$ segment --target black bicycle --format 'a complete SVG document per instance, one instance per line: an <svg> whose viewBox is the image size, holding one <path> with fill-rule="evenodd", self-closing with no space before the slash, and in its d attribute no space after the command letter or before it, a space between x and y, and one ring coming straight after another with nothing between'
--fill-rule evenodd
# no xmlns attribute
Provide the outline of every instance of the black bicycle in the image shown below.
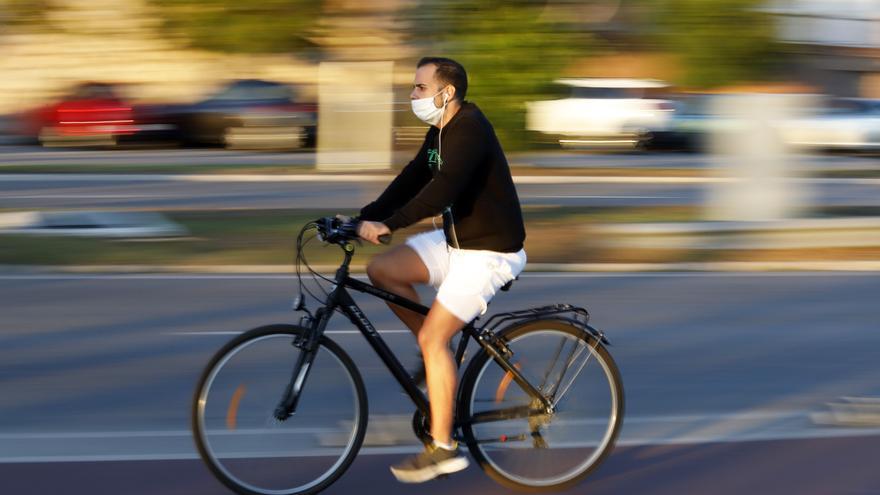
<svg viewBox="0 0 880 495"><path fill-rule="evenodd" d="M357 327L417 407L412 422L413 432L424 443L430 442L429 402L348 292L351 288L425 315L428 308L351 277L348 269L355 251L356 225L330 216L305 225L297 239L296 267L301 291L294 308L304 313L299 325L275 324L246 331L218 350L205 369L195 390L191 424L199 454L219 480L238 494L282 495L318 493L338 479L352 463L364 441L368 415L367 397L361 375L348 354L324 333L331 316L340 311ZM610 454L620 430L624 411L624 393L619 371L607 349L608 341L602 332L589 325L587 310L565 303L494 315L479 327L470 321L463 329L454 355L460 369L471 338L480 346L460 378L453 437L466 445L482 469L497 481L511 488L539 491L567 488L585 478ZM333 279L320 275L306 261L303 247L315 238L342 248L344 258ZM303 266L318 282L319 294L304 285ZM304 290L322 304L314 313L305 308Z"/></svg>

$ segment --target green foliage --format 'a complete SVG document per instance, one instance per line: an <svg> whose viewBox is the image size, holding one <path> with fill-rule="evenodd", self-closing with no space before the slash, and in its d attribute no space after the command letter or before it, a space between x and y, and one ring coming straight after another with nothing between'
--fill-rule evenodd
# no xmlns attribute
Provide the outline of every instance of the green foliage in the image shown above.
<svg viewBox="0 0 880 495"><path fill-rule="evenodd" d="M778 47L774 39L772 15L756 10L766 3L762 0L650 0L654 5L658 39L661 49L678 56L682 62L684 71L683 80L678 82L688 86L704 88L739 82L765 80L778 65Z"/></svg>
<svg viewBox="0 0 880 495"><path fill-rule="evenodd" d="M468 99L478 104L491 120L505 149L521 149L531 146L525 130L525 102L548 98L552 93L552 81L560 76L562 69L587 53L592 43L591 37L575 27L546 16L546 2L517 0L501 3L485 0L457 0L431 6L429 10L423 6L413 13L413 19L417 20L414 36L420 36L421 43L425 46L423 55L447 56L461 62L468 72L469 80ZM429 31L422 26L431 26Z"/></svg>
<svg viewBox="0 0 880 495"><path fill-rule="evenodd" d="M150 0L159 13L166 31L184 35L194 47L220 52L241 53L290 53L312 46L306 37L321 11L321 2L313 0L261 0L257 3L238 0Z"/></svg>
<svg viewBox="0 0 880 495"><path fill-rule="evenodd" d="M51 0L0 0L0 25L11 25L44 26L46 23L46 13L51 5Z"/></svg>

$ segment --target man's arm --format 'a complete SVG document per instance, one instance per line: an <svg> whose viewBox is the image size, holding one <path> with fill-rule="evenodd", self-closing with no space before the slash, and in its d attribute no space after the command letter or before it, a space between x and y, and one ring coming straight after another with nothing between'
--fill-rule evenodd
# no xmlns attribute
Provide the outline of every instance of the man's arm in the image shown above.
<svg viewBox="0 0 880 495"><path fill-rule="evenodd" d="M394 211L405 204L431 180L431 172L426 158L427 137L421 148L415 157L388 186L378 199L362 208L359 215L361 220L374 221L381 221L391 216Z"/></svg>
<svg viewBox="0 0 880 495"><path fill-rule="evenodd" d="M457 123L455 131L443 136L442 157L442 165L434 178L411 199L382 222L392 231L411 225L424 218L437 215L454 202L470 181L477 166L483 162L488 149L486 131L477 121L468 119Z"/></svg>

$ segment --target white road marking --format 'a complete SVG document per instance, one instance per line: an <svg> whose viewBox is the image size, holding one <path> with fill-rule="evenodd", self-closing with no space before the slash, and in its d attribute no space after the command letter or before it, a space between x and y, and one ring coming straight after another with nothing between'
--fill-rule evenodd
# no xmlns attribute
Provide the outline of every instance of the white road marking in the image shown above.
<svg viewBox="0 0 880 495"><path fill-rule="evenodd" d="M328 183L341 182L361 183L366 182L389 182L395 177L390 174L209 174L75 174L47 173L45 174L0 174L0 181L11 182L50 181L85 182L103 181L112 182L211 182L215 183L248 182L322 182ZM607 184L611 183L630 184L646 183L651 184L702 184L735 182L740 179L729 177L656 176L644 176L518 175L513 177L515 184ZM786 182L798 184L880 185L880 178L793 178Z"/></svg>
<svg viewBox="0 0 880 495"><path fill-rule="evenodd" d="M583 272L579 271L561 272L523 272L519 278L643 278L686 277L751 277L758 278L773 277L830 277L877 276L875 270L866 269L862 271L751 271L747 272L725 271L690 271L642 272L637 270L613 272ZM279 273L275 274L259 273L175 273L0 273L0 280L219 280L296 280L295 273ZM353 278L365 280L367 276L357 273Z"/></svg>
<svg viewBox="0 0 880 495"><path fill-rule="evenodd" d="M241 334L245 332L237 331L206 331L202 332L196 331L191 332L160 332L165 335L190 336L233 336ZM325 334L341 335L345 335L349 334L354 335L359 335L362 333L358 330L326 330ZM393 329L389 330L378 330L378 333L383 335L388 334L411 334L411 331L403 329Z"/></svg>
<svg viewBox="0 0 880 495"><path fill-rule="evenodd" d="M683 199L685 196L654 196L608 195L522 195L522 199Z"/></svg>
<svg viewBox="0 0 880 495"><path fill-rule="evenodd" d="M161 194L78 194L53 194L31 195L4 195L0 194L0 198L5 199L129 199L152 198L171 198L172 196Z"/></svg>
<svg viewBox="0 0 880 495"><path fill-rule="evenodd" d="M831 427L814 424L811 420L812 411L748 411L739 413L699 414L625 417L621 436L617 444L621 446L645 446L679 444L723 443L751 441L834 438L880 435L880 425L869 427ZM0 433L0 463L100 462L105 461L172 460L198 459L193 447L191 430L172 430L61 432L50 433L36 432ZM371 428L380 423L394 437L396 444L388 446L364 446L359 455L378 455L411 453L419 450L418 442L411 434L408 415L372 415ZM154 452L136 452L137 447L145 448L146 438L157 441L147 447ZM316 434L314 428L285 432L291 434ZM322 455L319 449L296 454L303 456ZM79 453L57 455L58 451L70 450L73 444ZM22 445L28 446L28 454L22 455ZM79 440L71 445L70 440Z"/></svg>

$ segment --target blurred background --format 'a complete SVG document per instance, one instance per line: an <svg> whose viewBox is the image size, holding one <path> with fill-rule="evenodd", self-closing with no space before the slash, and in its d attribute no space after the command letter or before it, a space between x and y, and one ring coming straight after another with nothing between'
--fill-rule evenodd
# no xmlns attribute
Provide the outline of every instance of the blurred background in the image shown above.
<svg viewBox="0 0 880 495"><path fill-rule="evenodd" d="M353 214L376 197L419 148L427 128L409 110L415 63L423 56L446 56L462 62L469 74L468 96L491 120L510 162L527 223L529 266L515 290L492 304L500 311L563 300L587 306L609 335L626 380L629 419L618 451L590 484L593 493L870 493L880 488L871 464L880 427L880 376L874 358L880 339L873 313L880 259L880 0L286 0L0 0L0 369L5 387L0 403L0 476L15 494L45 494L75 486L78 493L219 493L221 489L195 457L187 428L189 395L203 363L233 334L261 324L297 318L289 313L294 236L308 220L337 213ZM351 493L366 478L383 493L405 492L384 470L394 449L412 449L408 404L358 336L340 333L337 337L363 369L375 417L366 455L331 493ZM414 356L412 339L381 305L367 303L364 308L401 356ZM502 493L472 468L462 484L464 492ZM340 260L336 250L313 245L309 260L327 270ZM432 226L429 219L395 235L394 244ZM364 246L355 261L359 272L377 248ZM118 474L106 475L108 461L120 463Z"/></svg>
<svg viewBox="0 0 880 495"><path fill-rule="evenodd" d="M709 103L719 94L753 93L808 94L818 97L802 111L817 121L829 121L838 134L821 139L813 135L820 122L798 122L788 142L813 149L871 150L876 130L848 131L857 118L867 127L880 91L875 65L875 6L872 1L760 0L690 1L686 0L582 0L490 2L472 1L379 1L368 4L345 1L262 1L258 7L225 0L26 1L4 0L2 16L3 75L0 98L7 142L16 139L46 146L88 144L120 145L131 141L161 145L241 147L237 129L267 127L253 139L278 150L314 145L320 65L338 62L389 61L393 107L398 145L405 126L415 124L405 110L415 61L427 54L442 54L462 61L472 78L471 97L490 115L507 150L540 149L542 144L586 145L645 148L700 148L701 134L708 130L695 120L710 113ZM253 116L263 112L273 113L266 121Z"/></svg>
<svg viewBox="0 0 880 495"><path fill-rule="evenodd" d="M181 242L146 254L111 244L55 251L20 234L57 233L68 224L120 224L106 211L163 210L196 239L205 239L185 216L215 210L263 210L262 218L309 208L352 211L371 200L390 177L311 188L304 202L302 178L280 182L264 176L318 172L393 172L409 162L427 128L412 115L408 99L416 61L424 55L444 55L461 61L470 73L469 97L489 116L514 168L531 221L530 259L543 262L876 261L876 156L880 142L880 77L877 70L877 3L870 1L661 0L455 1L268 1L256 6L225 0L27 1L3 0L0 39L0 166L5 173L129 173L171 173L162 198L151 184L90 183L105 193L92 197L68 184L24 183L21 175L5 194L0 231L11 236L0 262L18 264L71 263L81 251L95 264L190 258L195 262L286 263L285 252L266 248L205 260L179 247L198 241ZM565 249L539 239L550 235L575 235ZM179 174L207 174L226 186L200 184ZM230 179L235 173L263 175L259 185ZM70 211L100 210L87 220ZM85 238L114 230L88 228Z"/></svg>

